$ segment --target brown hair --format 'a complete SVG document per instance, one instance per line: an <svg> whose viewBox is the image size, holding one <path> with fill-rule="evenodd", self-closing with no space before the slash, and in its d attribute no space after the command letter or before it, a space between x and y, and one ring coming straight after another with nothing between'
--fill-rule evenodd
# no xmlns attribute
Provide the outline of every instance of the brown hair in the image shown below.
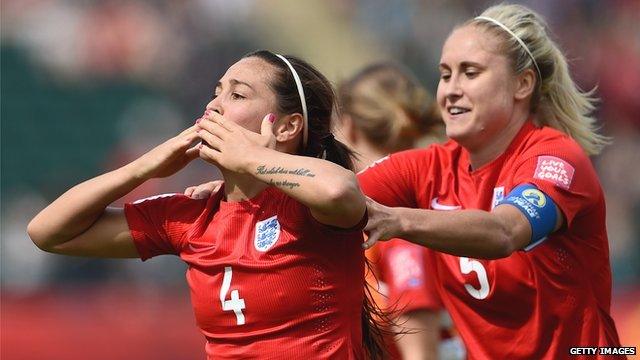
<svg viewBox="0 0 640 360"><path fill-rule="evenodd" d="M433 131L436 126L442 122L437 105L430 94L409 71L398 65L391 63L378 63L369 66L360 71L349 80L340 85L338 90L342 113L351 117L355 124L372 144L377 144L387 152L395 152L414 147L416 141L421 137Z"/></svg>
<svg viewBox="0 0 640 360"><path fill-rule="evenodd" d="M300 150L299 154L304 156L321 157L353 171L353 152L345 145L334 138L332 131L333 120L336 109L335 93L329 80L310 64L298 58L288 55L284 57L292 64L300 78L304 91L308 114L308 141L306 147ZM244 57L257 57L276 67L278 71L270 86L276 94L278 110L281 114L303 113L300 98L293 75L285 62L272 53L266 50L260 50L249 54Z"/></svg>

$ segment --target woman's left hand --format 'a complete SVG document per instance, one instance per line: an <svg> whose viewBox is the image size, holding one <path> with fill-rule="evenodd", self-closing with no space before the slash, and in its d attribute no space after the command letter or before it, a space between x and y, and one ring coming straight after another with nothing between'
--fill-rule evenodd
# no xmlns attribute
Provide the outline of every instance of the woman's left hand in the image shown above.
<svg viewBox="0 0 640 360"><path fill-rule="evenodd" d="M376 241L385 241L394 238L400 237L402 230L402 223L401 218L398 214L398 208L387 207L376 202L370 198L366 196L366 202L368 217L368 221L366 227L363 229L368 236L367 240L363 243L363 248L368 249L375 245Z"/></svg>
<svg viewBox="0 0 640 360"><path fill-rule="evenodd" d="M200 157L206 161L235 172L246 172L246 164L252 150L259 148L275 148L276 140L272 130L275 119L275 114L267 114L262 121L260 134L255 133L246 129L232 121L228 121L219 113L212 111L207 111L201 120L197 125L199 127L198 134L206 143L200 146Z"/></svg>

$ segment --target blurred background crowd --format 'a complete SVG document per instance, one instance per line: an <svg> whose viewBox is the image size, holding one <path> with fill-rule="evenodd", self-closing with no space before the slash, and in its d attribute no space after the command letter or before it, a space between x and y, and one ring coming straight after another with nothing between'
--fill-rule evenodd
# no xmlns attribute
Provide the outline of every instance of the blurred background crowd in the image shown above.
<svg viewBox="0 0 640 360"><path fill-rule="evenodd" d="M71 185L128 162L191 124L202 112L224 70L245 53L262 48L306 58L337 83L373 60L392 60L408 66L433 93L438 81L437 66L443 41L453 27L494 2L471 0L261 0L159 0L135 1L113 0L3 0L1 4L1 281L2 359L136 358L176 359L201 357L203 340L196 331L189 303L183 264L175 257L160 257L143 263L138 260L97 260L60 257L39 251L26 236L26 224L38 211ZM613 143L594 161L607 196L608 224L614 280L613 312L624 344L637 346L640 341L640 182L640 20L640 0L533 0L520 2L543 14L571 61L572 71L584 90L598 86L597 96L602 100L598 112L603 132L613 137ZM182 192L185 187L219 177L216 169L197 160L173 178L147 182L123 200L128 201L160 193Z"/></svg>

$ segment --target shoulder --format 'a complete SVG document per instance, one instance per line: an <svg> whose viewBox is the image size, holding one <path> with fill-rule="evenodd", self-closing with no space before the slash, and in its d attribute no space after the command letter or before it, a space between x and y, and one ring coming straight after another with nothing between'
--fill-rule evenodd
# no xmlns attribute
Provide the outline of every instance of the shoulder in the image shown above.
<svg viewBox="0 0 640 360"><path fill-rule="evenodd" d="M517 155L523 162L536 157L539 166L563 166L573 170L579 169L584 172L594 172L592 163L588 156L576 141L566 134L558 130L548 127L541 127L533 130L521 145Z"/></svg>
<svg viewBox="0 0 640 360"><path fill-rule="evenodd" d="M167 221L182 221L199 216L203 212L214 209L218 209L221 198L222 189L213 194L209 198L203 199L194 199L179 193L170 193L151 196L137 200L129 204L125 204L125 212L130 213L136 211L159 217Z"/></svg>
<svg viewBox="0 0 640 360"><path fill-rule="evenodd" d="M581 157L587 159L589 158L577 142L565 133L556 129L545 126L538 128L534 128L527 137L523 143L523 145L527 151L533 152L540 151L559 151L569 156L576 157Z"/></svg>
<svg viewBox="0 0 640 360"><path fill-rule="evenodd" d="M382 169L386 167L405 168L409 168L417 166L422 168L426 165L432 165L436 161L448 159L455 157L460 151L460 146L451 140L443 144L432 144L425 148L421 148L406 150L388 155L374 162L369 166L361 171L359 175L367 172L372 169Z"/></svg>
<svg viewBox="0 0 640 360"><path fill-rule="evenodd" d="M527 181L535 184L539 187L551 191L551 187L557 188L557 190L580 194L584 197L588 192L591 197L598 197L601 191L599 181L591 160L578 143L565 133L549 127L534 128L526 137L515 151L513 161L516 178L520 177Z"/></svg>

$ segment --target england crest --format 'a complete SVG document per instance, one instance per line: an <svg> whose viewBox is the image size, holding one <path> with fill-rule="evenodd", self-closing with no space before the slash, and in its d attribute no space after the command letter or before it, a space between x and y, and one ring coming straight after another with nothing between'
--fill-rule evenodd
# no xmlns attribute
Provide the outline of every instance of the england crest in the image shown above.
<svg viewBox="0 0 640 360"><path fill-rule="evenodd" d="M279 237L280 231L280 225L277 219L277 215L262 221L260 221L256 224L254 242L255 249L261 252L265 252L271 248L277 241Z"/></svg>

